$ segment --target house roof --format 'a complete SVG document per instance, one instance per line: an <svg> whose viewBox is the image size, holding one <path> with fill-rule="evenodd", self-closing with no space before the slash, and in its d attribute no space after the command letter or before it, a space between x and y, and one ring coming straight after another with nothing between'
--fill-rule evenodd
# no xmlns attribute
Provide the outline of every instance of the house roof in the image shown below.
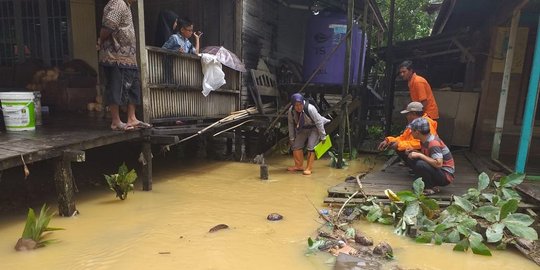
<svg viewBox="0 0 540 270"><path fill-rule="evenodd" d="M513 10L517 7L524 6L524 10L531 11L538 14L538 0L445 0L442 5L436 20L432 29L432 35L435 35L450 31L456 31L460 29L469 28L477 29L485 25L498 25L508 20L511 16Z"/></svg>

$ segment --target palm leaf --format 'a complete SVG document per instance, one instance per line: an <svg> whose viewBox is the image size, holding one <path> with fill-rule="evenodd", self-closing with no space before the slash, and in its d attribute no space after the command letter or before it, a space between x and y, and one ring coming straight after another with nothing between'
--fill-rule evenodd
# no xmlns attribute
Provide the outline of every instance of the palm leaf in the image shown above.
<svg viewBox="0 0 540 270"><path fill-rule="evenodd" d="M32 237L33 235L34 227L36 220L34 209L30 208L29 209L24 230L23 231L22 238L34 239Z"/></svg>

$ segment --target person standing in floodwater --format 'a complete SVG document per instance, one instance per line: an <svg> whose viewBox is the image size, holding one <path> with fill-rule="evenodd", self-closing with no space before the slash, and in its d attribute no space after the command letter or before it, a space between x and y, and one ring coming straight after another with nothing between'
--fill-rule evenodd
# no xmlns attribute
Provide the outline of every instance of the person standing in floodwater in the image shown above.
<svg viewBox="0 0 540 270"><path fill-rule="evenodd" d="M291 96L291 106L288 113L289 142L293 151L294 166L287 169L289 171L303 171L304 175L312 175L312 169L315 158L314 147L321 141L326 140L326 133L323 125L331 121L319 114L315 106L304 100L304 98L300 93L296 93ZM307 164L305 170L303 167L304 155L303 148L307 147Z"/></svg>

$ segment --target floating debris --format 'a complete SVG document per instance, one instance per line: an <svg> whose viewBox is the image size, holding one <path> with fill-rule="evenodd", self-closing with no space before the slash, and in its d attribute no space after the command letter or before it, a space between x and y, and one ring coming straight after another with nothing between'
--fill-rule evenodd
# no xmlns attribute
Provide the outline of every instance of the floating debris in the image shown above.
<svg viewBox="0 0 540 270"><path fill-rule="evenodd" d="M209 233L211 233L224 229L228 229L229 227L228 225L224 224L219 224L213 227L209 230Z"/></svg>
<svg viewBox="0 0 540 270"><path fill-rule="evenodd" d="M370 238L366 236L362 235L356 235L354 239L356 243L357 243L364 246L372 246L373 244L373 240Z"/></svg>
<svg viewBox="0 0 540 270"><path fill-rule="evenodd" d="M283 216L277 213L272 213L267 216L267 220L274 221L282 220L283 218Z"/></svg>

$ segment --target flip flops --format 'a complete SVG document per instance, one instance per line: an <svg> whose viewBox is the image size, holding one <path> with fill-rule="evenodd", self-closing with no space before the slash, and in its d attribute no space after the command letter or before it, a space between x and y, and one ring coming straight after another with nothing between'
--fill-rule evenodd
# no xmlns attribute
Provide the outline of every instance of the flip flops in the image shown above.
<svg viewBox="0 0 540 270"><path fill-rule="evenodd" d="M112 131L132 131L136 128L123 122L118 125L112 125L110 126Z"/></svg>
<svg viewBox="0 0 540 270"><path fill-rule="evenodd" d="M152 125L149 124L142 121L140 121L136 124L132 126L139 129L145 129L152 128Z"/></svg>

